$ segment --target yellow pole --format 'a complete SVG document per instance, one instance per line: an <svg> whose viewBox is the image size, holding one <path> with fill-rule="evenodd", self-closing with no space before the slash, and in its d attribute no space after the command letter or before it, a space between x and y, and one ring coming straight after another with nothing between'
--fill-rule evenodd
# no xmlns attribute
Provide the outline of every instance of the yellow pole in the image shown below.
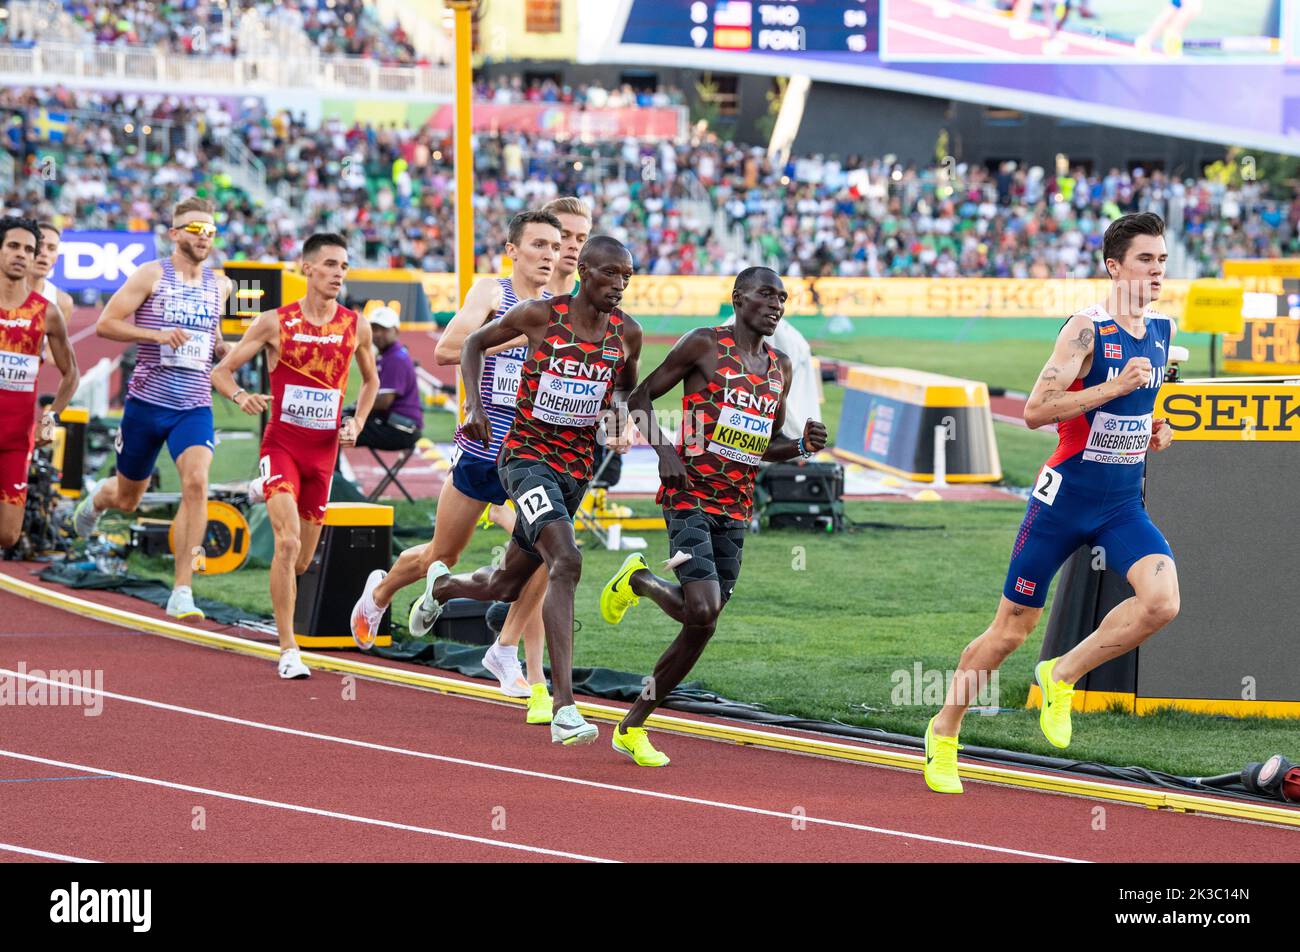
<svg viewBox="0 0 1300 952"><path fill-rule="evenodd" d="M455 107L454 150L455 164L456 244L455 262L458 286L458 306L464 302L474 279L473 172L473 162L471 153L472 63L472 16L477 0L446 0L454 12L455 64L454 69Z"/></svg>

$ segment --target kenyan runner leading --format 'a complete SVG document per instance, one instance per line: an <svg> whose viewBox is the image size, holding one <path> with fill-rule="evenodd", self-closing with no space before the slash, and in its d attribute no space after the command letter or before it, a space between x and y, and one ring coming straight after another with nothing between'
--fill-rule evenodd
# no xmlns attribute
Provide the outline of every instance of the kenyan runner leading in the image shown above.
<svg viewBox="0 0 1300 952"><path fill-rule="evenodd" d="M762 267L746 269L737 276L732 294L736 325L695 329L683 337L654 371L635 389L628 402L635 421L659 455L662 487L657 500L663 505L672 565L681 584L675 584L651 573L641 553L631 554L601 593L600 610L607 623L618 624L627 610L646 595L683 628L656 664L648 692L643 692L613 733L612 747L642 766L666 766L670 759L651 745L643 726L647 718L692 669L714 632L718 617L733 594L740 570L742 548L752 515L756 472L761 461L786 461L822 450L828 434L821 422L809 418L798 441L781 435L791 364L789 358L767 344L784 314L787 292L775 271ZM683 384L683 423L676 448L660 435L651 402Z"/></svg>

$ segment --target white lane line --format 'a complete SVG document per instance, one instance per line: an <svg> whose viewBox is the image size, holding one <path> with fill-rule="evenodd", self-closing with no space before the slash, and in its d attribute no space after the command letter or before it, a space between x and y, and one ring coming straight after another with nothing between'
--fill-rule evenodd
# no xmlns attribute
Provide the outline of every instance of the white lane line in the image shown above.
<svg viewBox="0 0 1300 952"><path fill-rule="evenodd" d="M72 686L0 667L0 674L51 685L162 710L293 736L422 759L640 796L780 819L787 822L798 818L803 822L888 836L999 853L1029 858L1085 864L1087 860L954 839L792 813L564 776L397 747L263 723L90 688Z"/></svg>
<svg viewBox="0 0 1300 952"><path fill-rule="evenodd" d="M22 847L10 844L0 843L0 850L73 863L96 864L100 861Z"/></svg>
<svg viewBox="0 0 1300 952"><path fill-rule="evenodd" d="M619 861L555 850L367 817L249 796L102 769L86 765L73 764L11 751L0 750L0 757L8 757L29 762L72 769L77 769L154 786L328 818L486 845L500 848L597 863L614 863Z"/></svg>

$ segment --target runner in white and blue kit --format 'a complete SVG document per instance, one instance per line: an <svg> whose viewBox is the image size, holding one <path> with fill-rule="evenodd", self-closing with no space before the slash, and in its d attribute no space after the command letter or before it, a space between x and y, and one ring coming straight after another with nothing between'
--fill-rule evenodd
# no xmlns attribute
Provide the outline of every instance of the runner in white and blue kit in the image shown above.
<svg viewBox="0 0 1300 952"><path fill-rule="evenodd" d="M508 497L497 474L497 457L502 441L514 421L522 364L527 355L525 338L486 357L479 398L492 422L493 438L489 447L456 433L451 472L440 493L432 542L403 551L387 576L374 572L353 612L353 634L376 625L397 591L427 575L434 564L454 565L469 542L481 514L490 506L491 519L511 533L516 513L504 505ZM561 224L555 216L541 211L527 211L514 216L509 225L506 252L513 265L511 278L483 278L474 284L459 311L439 337L435 357L441 365L459 364L464 339L490 321L498 319L520 302L551 297L547 287L557 267L561 249ZM542 674L541 602L546 589L546 573L538 572L510 608L510 618L534 620L525 638L530 678L525 678L514 647L498 652L496 644L485 653L484 664L498 679L503 692L509 696L530 697L529 723L549 723L552 704ZM418 612L410 619L412 635L420 637L429 631Z"/></svg>
<svg viewBox="0 0 1300 952"><path fill-rule="evenodd" d="M137 361L131 377L117 444L116 474L80 502L73 521L79 536L88 537L104 510L134 511L147 489L159 453L165 443L178 468L182 497L173 528L178 554L192 552L200 546L207 527L208 474L215 446L210 377L215 356L226 349L221 340L221 321L231 283L205 265L216 233L211 201L191 197L176 205L169 234L176 247L168 258L140 266L110 300L97 320L97 334L106 339L137 344ZM192 601L193 558L179 556L175 561L175 583L166 611L175 618L203 617Z"/></svg>
<svg viewBox="0 0 1300 952"><path fill-rule="evenodd" d="M1177 574L1171 548L1144 508L1143 485L1146 452L1166 449L1173 435L1167 421L1152 418L1157 393L1163 381L1176 325L1148 307L1159 298L1167 257L1162 219L1145 212L1118 218L1106 231L1102 252L1113 284L1108 299L1074 314L1060 331L1054 350L1025 405L1024 418L1031 428L1057 423L1059 446L1037 475L1014 547L997 615L989 628L965 648L943 709L929 723L925 738L925 782L935 792L961 793L957 762L957 739L963 715L983 682L1025 641L1040 619L1052 579L1065 560L1080 546L1089 545L1107 570L1124 575L1136 594L1114 608L1090 636L1061 657L1040 661L1034 672L1043 697L1039 723L1049 742L1062 749L1070 744L1073 685L1090 671L1140 644L1174 618L1180 608Z"/></svg>

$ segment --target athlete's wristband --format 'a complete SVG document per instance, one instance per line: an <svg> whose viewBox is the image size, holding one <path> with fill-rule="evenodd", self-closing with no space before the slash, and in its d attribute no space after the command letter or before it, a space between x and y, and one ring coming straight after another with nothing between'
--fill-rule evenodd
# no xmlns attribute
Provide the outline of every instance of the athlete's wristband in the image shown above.
<svg viewBox="0 0 1300 952"><path fill-rule="evenodd" d="M238 405L238 397L246 392L245 388L241 388L227 398Z"/></svg>
<svg viewBox="0 0 1300 952"><path fill-rule="evenodd" d="M810 455L806 451L803 437L801 436L796 444L797 456L800 458L806 458Z"/></svg>

